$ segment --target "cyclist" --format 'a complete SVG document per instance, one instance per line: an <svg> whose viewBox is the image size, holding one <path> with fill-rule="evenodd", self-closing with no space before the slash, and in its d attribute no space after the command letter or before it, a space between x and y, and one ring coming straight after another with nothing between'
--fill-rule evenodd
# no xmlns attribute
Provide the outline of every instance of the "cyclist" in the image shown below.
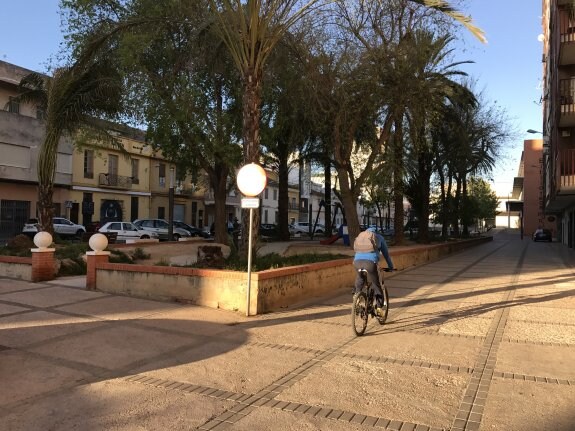
<svg viewBox="0 0 575 431"><path fill-rule="evenodd" d="M361 233L354 245L355 255L353 264L356 270L365 269L367 272L368 281L372 283L376 296L376 313L381 316L385 313L382 309L383 305L383 295L380 283L378 272L379 253L381 252L386 261L389 270L393 270L394 266L390 256L386 242L383 236L377 233L375 228L370 227L366 231ZM367 249L357 245L360 237L364 237L370 241L372 241L373 247L367 247L372 249L372 251L363 251ZM358 271L355 283L354 293L361 290L363 282L361 275Z"/></svg>

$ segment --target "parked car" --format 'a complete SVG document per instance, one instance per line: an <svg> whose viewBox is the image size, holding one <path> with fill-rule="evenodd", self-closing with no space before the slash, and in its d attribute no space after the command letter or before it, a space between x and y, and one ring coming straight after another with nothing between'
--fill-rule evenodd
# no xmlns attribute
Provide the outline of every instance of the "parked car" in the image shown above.
<svg viewBox="0 0 575 431"><path fill-rule="evenodd" d="M309 222L296 222L288 226L291 235L298 233L310 234L309 233L311 229ZM315 227L315 234L323 234L326 230L323 224L318 223Z"/></svg>
<svg viewBox="0 0 575 431"><path fill-rule="evenodd" d="M74 223L67 219L59 217L55 217L52 219L54 232L63 237L81 237L86 231L85 226ZM23 228L22 233L30 237L34 237L35 234L40 231L40 227L38 219L29 219L25 224Z"/></svg>
<svg viewBox="0 0 575 431"><path fill-rule="evenodd" d="M116 233L116 241L125 241L131 239L159 239L159 235L155 232L150 231L142 229L132 223L128 222L108 222L98 229L98 232L103 233Z"/></svg>
<svg viewBox="0 0 575 431"><path fill-rule="evenodd" d="M210 233L200 229L194 226L192 226L180 221L174 221L174 227L180 228L185 230L189 232L191 237L201 237L206 239L210 238Z"/></svg>
<svg viewBox="0 0 575 431"><path fill-rule="evenodd" d="M270 224L264 223L260 225L260 234L261 236L270 237L277 237L279 233L277 225L273 224Z"/></svg>
<svg viewBox="0 0 575 431"><path fill-rule="evenodd" d="M158 235L160 240L168 240L169 225L167 221L162 219L140 219L135 221L132 223L140 228L147 231L154 232ZM173 226L173 239L177 241L181 238L191 236L187 230Z"/></svg>
<svg viewBox="0 0 575 431"><path fill-rule="evenodd" d="M533 237L533 241L543 241L552 242L552 234L550 230L548 229L538 229L534 232Z"/></svg>

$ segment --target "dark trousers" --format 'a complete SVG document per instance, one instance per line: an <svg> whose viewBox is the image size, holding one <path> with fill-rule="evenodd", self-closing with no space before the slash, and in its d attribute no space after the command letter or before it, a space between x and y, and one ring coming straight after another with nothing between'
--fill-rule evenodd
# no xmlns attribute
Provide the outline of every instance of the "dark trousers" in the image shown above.
<svg viewBox="0 0 575 431"><path fill-rule="evenodd" d="M370 260L358 260L353 263L356 270L363 269L367 270L367 275L368 281L372 284L377 300L378 305L381 305L383 298L383 294L380 283L378 272L378 264ZM358 272L355 283L355 292L358 292L362 287L363 281L360 273Z"/></svg>

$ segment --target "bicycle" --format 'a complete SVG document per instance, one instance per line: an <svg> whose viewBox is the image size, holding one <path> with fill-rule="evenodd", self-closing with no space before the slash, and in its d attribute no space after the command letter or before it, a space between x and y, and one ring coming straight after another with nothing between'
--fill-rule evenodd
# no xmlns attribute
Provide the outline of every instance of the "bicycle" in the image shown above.
<svg viewBox="0 0 575 431"><path fill-rule="evenodd" d="M375 317L380 325L383 325L387 319L389 308L389 295L383 279L383 272L389 272L394 271L388 268L380 268L379 273L380 283L383 295L383 307L384 315L380 316L376 314L376 301L375 292L371 284L367 278L367 270L363 268L357 270L360 274L363 280L363 284L361 289L353 295L351 314L352 320L352 327L355 335L360 336L364 334L368 323L369 316Z"/></svg>

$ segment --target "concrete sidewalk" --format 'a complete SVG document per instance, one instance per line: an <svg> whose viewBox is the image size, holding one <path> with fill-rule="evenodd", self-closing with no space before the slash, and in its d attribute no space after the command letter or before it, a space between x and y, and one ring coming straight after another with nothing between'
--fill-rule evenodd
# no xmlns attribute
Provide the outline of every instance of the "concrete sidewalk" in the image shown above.
<svg viewBox="0 0 575 431"><path fill-rule="evenodd" d="M249 318L229 312L84 291L74 278L36 284L0 278L0 429L5 430L369 430L524 430L575 431L575 283L572 253L560 244L534 243L513 233L501 233L490 243L425 266L398 273L386 279L392 301L388 324L381 326L371 320L365 337L353 337L350 322L350 294L348 289L304 308Z"/></svg>

